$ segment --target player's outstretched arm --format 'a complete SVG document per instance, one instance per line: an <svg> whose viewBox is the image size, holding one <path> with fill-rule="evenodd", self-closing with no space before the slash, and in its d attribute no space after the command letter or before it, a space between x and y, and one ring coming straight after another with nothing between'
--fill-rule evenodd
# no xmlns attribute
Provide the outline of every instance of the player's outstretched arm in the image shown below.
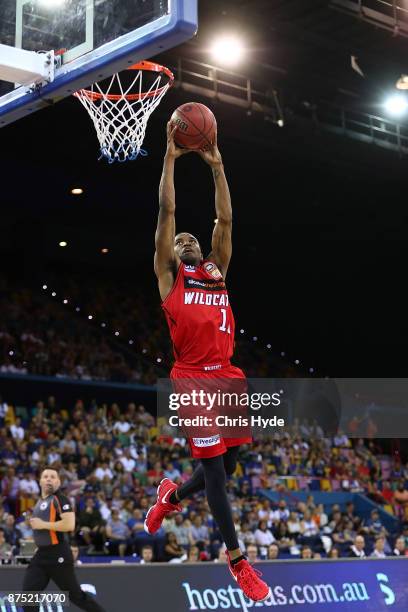
<svg viewBox="0 0 408 612"><path fill-rule="evenodd" d="M179 264L178 258L174 251L175 225L175 199L174 176L174 168L175 160L181 155L190 151L178 148L175 144L174 139L174 133L178 126L173 127L168 121L167 128L167 148L164 160L162 173L159 190L159 211L158 220L155 237L155 247L154 268L158 281L161 298L163 300L167 297L174 283L176 271Z"/></svg>
<svg viewBox="0 0 408 612"><path fill-rule="evenodd" d="M225 174L221 156L217 144L217 135L216 133L214 144L206 151L198 151L202 158L211 166L213 174L215 186L215 196L216 222L212 237L212 251L208 257L214 261L225 279L232 253L232 210L230 194L227 180Z"/></svg>

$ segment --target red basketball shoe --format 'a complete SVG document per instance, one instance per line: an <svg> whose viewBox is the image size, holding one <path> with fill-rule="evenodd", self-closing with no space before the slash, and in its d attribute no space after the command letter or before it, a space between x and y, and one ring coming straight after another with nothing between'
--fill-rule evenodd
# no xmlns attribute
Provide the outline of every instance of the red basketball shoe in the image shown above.
<svg viewBox="0 0 408 612"><path fill-rule="evenodd" d="M157 489L157 502L148 510L144 524L144 528L147 533L153 535L160 529L163 519L169 514L175 512L182 512L182 506L178 504L173 504L168 501L169 496L179 487L168 478L164 478L160 483Z"/></svg>
<svg viewBox="0 0 408 612"><path fill-rule="evenodd" d="M259 577L263 574L254 568L246 559L244 559L232 566L228 551L226 551L229 569L232 576L247 597L252 600L258 602L265 601L271 594L270 587Z"/></svg>

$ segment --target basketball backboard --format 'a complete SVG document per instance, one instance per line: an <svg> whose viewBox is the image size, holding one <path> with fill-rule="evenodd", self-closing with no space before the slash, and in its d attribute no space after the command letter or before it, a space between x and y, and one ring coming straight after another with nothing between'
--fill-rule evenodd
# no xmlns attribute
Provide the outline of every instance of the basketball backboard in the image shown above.
<svg viewBox="0 0 408 612"><path fill-rule="evenodd" d="M0 80L0 127L60 100L76 91L142 60L147 59L192 37L197 29L197 0L0 0L0 44L35 52L48 51L61 52L61 65L56 68L54 80L32 91L27 87Z"/></svg>

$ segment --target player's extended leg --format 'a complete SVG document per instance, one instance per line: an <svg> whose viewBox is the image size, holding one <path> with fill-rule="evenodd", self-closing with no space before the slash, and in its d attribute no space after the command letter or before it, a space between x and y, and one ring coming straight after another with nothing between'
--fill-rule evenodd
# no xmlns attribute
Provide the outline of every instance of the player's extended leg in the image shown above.
<svg viewBox="0 0 408 612"><path fill-rule="evenodd" d="M79 608L91 612L105 612L104 608L90 595L82 590L75 574L74 565L62 565L60 566L53 566L50 569L50 576L57 586L63 591L67 591L69 594L70 603L74 604Z"/></svg>
<svg viewBox="0 0 408 612"><path fill-rule="evenodd" d="M47 573L44 568L39 565L30 564L25 571L22 588L23 592L35 591L40 592L44 591L49 581L49 577ZM39 612L41 606L35 606L31 605L29 606L23 607L24 612Z"/></svg>
<svg viewBox="0 0 408 612"><path fill-rule="evenodd" d="M267 584L259 578L260 574L248 563L239 547L238 540L234 524L231 507L228 498L226 488L226 473L222 455L201 460L203 466L207 499L211 511L227 548L228 565L232 576L237 582L245 594L254 601L263 601L269 597L270 590Z"/></svg>
<svg viewBox="0 0 408 612"><path fill-rule="evenodd" d="M180 501L196 493L205 489L205 481L203 465L200 463L189 480L184 483L179 487L168 478L163 479L159 485L157 492L157 501L149 510L146 516L145 523L145 531L150 534L156 533L161 526L163 520L167 515L181 510ZM237 459L239 447L230 447L222 456L224 463L224 469L227 475L232 475L236 468Z"/></svg>

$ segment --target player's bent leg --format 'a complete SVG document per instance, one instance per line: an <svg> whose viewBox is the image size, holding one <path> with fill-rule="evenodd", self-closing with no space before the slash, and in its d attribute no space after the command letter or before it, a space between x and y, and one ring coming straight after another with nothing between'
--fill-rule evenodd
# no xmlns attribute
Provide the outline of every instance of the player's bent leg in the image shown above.
<svg viewBox="0 0 408 612"><path fill-rule="evenodd" d="M90 612L106 612L104 608L100 605L94 597L82 590L75 574L74 565L62 565L60 566L53 566L50 572L52 579L61 591L68 591L70 603L72 603L81 609Z"/></svg>
<svg viewBox="0 0 408 612"><path fill-rule="evenodd" d="M239 446L232 447L228 447L226 452L223 456L225 471L227 476L232 476L236 469L239 450Z"/></svg>
<svg viewBox="0 0 408 612"><path fill-rule="evenodd" d="M206 486L207 501L226 545L227 551L228 564L231 574L247 597L255 601L264 601L270 596L270 587L260 579L260 573L252 567L244 557L240 549L232 515L231 509L226 490L226 473L223 454L218 456L202 460ZM235 452L229 456L233 459Z"/></svg>
<svg viewBox="0 0 408 612"><path fill-rule="evenodd" d="M22 588L22 592L37 591L43 591L46 587L49 581L49 577L44 567L31 563L25 571ZM31 605L28 607L23 607L24 612L39 612L40 607Z"/></svg>
<svg viewBox="0 0 408 612"><path fill-rule="evenodd" d="M181 505L177 504L171 503L169 499L172 493L178 489L177 484L165 477L160 483L157 489L157 502L148 510L144 524L144 528L147 533L151 535L155 534L160 528L164 518L168 515L174 512L181 512L182 508Z"/></svg>
<svg viewBox="0 0 408 612"><path fill-rule="evenodd" d="M194 471L190 479L178 487L176 491L169 498L172 503L176 504L192 495L205 489L204 469L201 463ZM228 448L226 452L223 455L224 465L227 476L231 476L235 472L236 468L239 446Z"/></svg>
<svg viewBox="0 0 408 612"><path fill-rule="evenodd" d="M184 483L177 488L171 495L169 499L172 503L176 504L181 501L190 496L205 489L205 485L204 472L202 464L200 463L193 473L191 477Z"/></svg>

